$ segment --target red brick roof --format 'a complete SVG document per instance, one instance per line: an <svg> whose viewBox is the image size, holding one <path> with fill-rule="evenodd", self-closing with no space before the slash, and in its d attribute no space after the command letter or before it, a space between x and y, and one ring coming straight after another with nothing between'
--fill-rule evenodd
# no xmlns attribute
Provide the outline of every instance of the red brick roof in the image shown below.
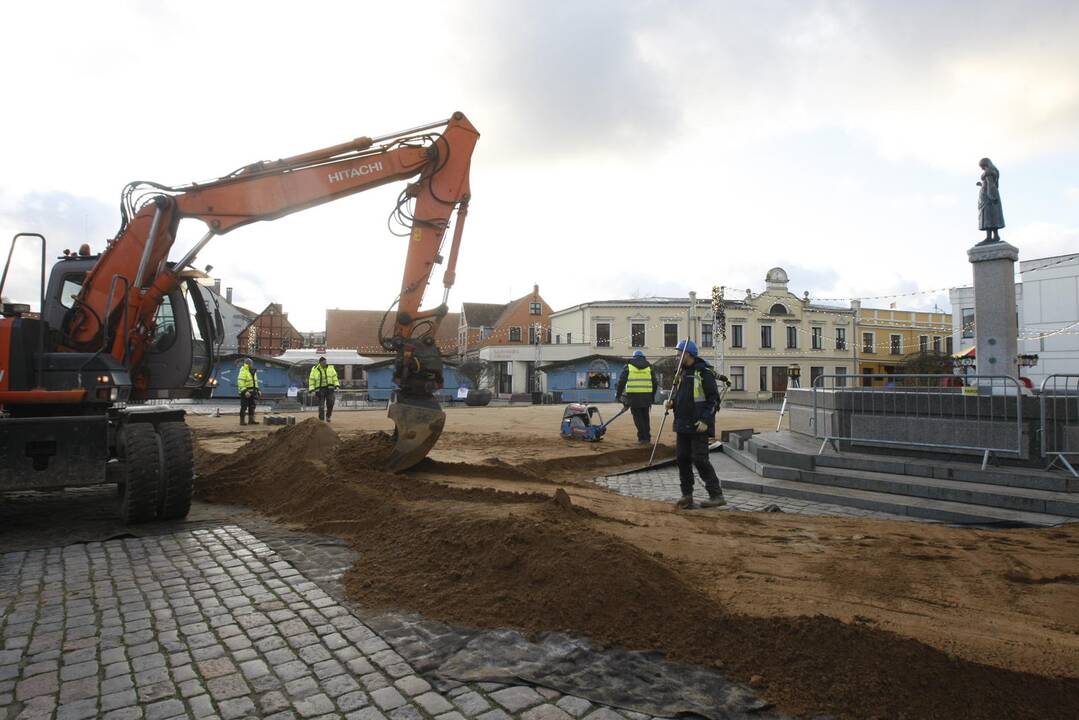
<svg viewBox="0 0 1079 720"><path fill-rule="evenodd" d="M326 309L326 347L339 348L356 348L361 355L375 356L393 354L381 347L379 340L379 326L385 314L385 310L356 310ZM459 313L449 313L443 318L436 337L436 341L443 354L457 353L457 332L459 321ZM388 329L392 329L393 314L387 320Z"/></svg>

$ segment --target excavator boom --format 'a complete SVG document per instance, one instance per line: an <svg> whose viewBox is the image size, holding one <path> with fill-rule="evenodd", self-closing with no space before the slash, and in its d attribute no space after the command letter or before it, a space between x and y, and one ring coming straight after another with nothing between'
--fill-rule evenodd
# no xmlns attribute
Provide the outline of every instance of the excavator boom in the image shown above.
<svg viewBox="0 0 1079 720"><path fill-rule="evenodd" d="M447 310L448 293L455 280L455 267L470 195L469 174L471 158L479 133L459 111L446 120L374 138L366 137L282 159L251 164L209 182L173 186L138 181L127 186L122 197L121 229L77 284L81 285L68 310L57 309L63 320L52 327L50 353L91 354L99 365L105 357L130 374L130 398L144 399L162 390L163 376L150 359L160 348L157 312L186 283L184 273L209 240L251 223L272 220L392 182L407 181L393 212L407 238L406 260L396 310L380 333L380 343L395 354L395 380L399 389L389 414L396 424L398 444L390 463L392 470L406 469L425 457L441 432L445 417L433 393L442 386L442 360L434 338ZM168 261L181 219L199 219L207 227L204 236L177 261ZM440 305L426 310L420 306L436 265L443 264L443 243L456 213L450 247L442 278L444 291ZM32 397L8 395L0 386L0 407L17 402L33 404ZM198 322L209 330L211 323L202 317Z"/></svg>

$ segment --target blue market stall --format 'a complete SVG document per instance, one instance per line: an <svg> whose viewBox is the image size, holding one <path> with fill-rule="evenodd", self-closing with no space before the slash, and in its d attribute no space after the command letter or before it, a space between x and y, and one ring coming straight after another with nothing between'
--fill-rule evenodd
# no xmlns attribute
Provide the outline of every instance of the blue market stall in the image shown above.
<svg viewBox="0 0 1079 720"><path fill-rule="evenodd" d="M295 379L290 379L289 372L293 365L273 358L235 354L230 354L222 357L216 362L211 375L211 382L214 386L212 397L216 399L227 399L240 398L237 383L239 368L249 356L258 376L260 389L264 398L285 397L290 386L295 384Z"/></svg>
<svg viewBox="0 0 1079 720"><path fill-rule="evenodd" d="M614 356L604 356L595 354L571 360L552 362L538 367L547 377L547 392L554 394L564 402L579 402L598 403L615 401L618 378L628 362L626 358Z"/></svg>
<svg viewBox="0 0 1079 720"><path fill-rule="evenodd" d="M392 380L394 359L389 359L366 366L368 397L372 400L389 400L397 387ZM436 396L442 401L455 399L460 385L458 380L455 364L444 363L443 371L444 387L436 392Z"/></svg>

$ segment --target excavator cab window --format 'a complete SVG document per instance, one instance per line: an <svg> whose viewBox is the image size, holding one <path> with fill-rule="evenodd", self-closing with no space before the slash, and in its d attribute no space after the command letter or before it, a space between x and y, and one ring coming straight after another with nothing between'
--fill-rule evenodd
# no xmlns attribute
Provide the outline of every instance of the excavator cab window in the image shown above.
<svg viewBox="0 0 1079 720"><path fill-rule="evenodd" d="M81 291L85 273L81 273L68 275L64 277L59 299L60 304L65 308L73 308L75 299Z"/></svg>
<svg viewBox="0 0 1079 720"><path fill-rule="evenodd" d="M171 296L166 296L156 312L154 319L155 323L154 334L151 343L154 349L163 352L168 350L176 341L177 333L175 315Z"/></svg>
<svg viewBox="0 0 1079 720"><path fill-rule="evenodd" d="M202 387L210 376L213 362L213 350L215 330L213 319L205 303L203 295L195 279L187 279L182 287L190 319L192 339L192 364L188 385Z"/></svg>

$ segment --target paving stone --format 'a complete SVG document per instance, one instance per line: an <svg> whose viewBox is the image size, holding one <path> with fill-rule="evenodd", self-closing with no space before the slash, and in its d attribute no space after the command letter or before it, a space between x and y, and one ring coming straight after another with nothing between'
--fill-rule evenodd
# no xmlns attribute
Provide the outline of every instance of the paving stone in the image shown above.
<svg viewBox="0 0 1079 720"><path fill-rule="evenodd" d="M369 705L369 699L366 693L358 690L353 692L349 692L340 696L335 699L335 703L340 710L344 712L350 712Z"/></svg>
<svg viewBox="0 0 1079 720"><path fill-rule="evenodd" d="M185 708L182 702L174 698L147 704L144 708L146 720L162 720L178 716L185 715Z"/></svg>
<svg viewBox="0 0 1079 720"><path fill-rule="evenodd" d="M305 676L286 683L285 688L286 692L290 698L297 699L307 697L317 693L320 689L319 685L313 677L309 676Z"/></svg>
<svg viewBox="0 0 1079 720"><path fill-rule="evenodd" d="M317 663L332 659L333 657L329 649L320 644L316 644L301 648L297 653L307 663L313 665Z"/></svg>
<svg viewBox="0 0 1079 720"><path fill-rule="evenodd" d="M18 700L23 701L39 696L55 694L58 690L59 686L58 672L55 671L51 672L43 673L19 682L15 688L15 695Z"/></svg>
<svg viewBox="0 0 1079 720"><path fill-rule="evenodd" d="M362 709L351 713L346 716L346 720L386 720L385 716L377 709L373 707L366 707Z"/></svg>
<svg viewBox="0 0 1079 720"><path fill-rule="evenodd" d="M240 669L245 678L252 679L269 674L270 670L266 663L259 659L253 659L240 663Z"/></svg>
<svg viewBox="0 0 1079 720"><path fill-rule="evenodd" d="M107 711L136 705L137 699L134 689L129 689L114 693L102 695L100 699L101 711Z"/></svg>
<svg viewBox="0 0 1079 720"><path fill-rule="evenodd" d="M148 703L170 697L176 694L177 686L169 682L157 682L151 684L137 687L136 691L138 698L141 703Z"/></svg>
<svg viewBox="0 0 1079 720"><path fill-rule="evenodd" d="M248 697L239 697L218 702L218 706L221 717L225 720L233 720L237 718L247 717L256 715L256 710L254 702Z"/></svg>
<svg viewBox="0 0 1079 720"><path fill-rule="evenodd" d="M313 670L316 676L323 680L345 673L345 668L336 659L329 659L314 665Z"/></svg>
<svg viewBox="0 0 1079 720"><path fill-rule="evenodd" d="M430 684L419 676L413 675L409 675L398 680L393 684L406 695L411 696L426 692L431 688Z"/></svg>
<svg viewBox="0 0 1079 720"><path fill-rule="evenodd" d="M515 713L542 702L544 698L529 686L512 686L492 693L490 697L504 707L510 712Z"/></svg>
<svg viewBox="0 0 1079 720"><path fill-rule="evenodd" d="M287 710L266 716L263 720L295 720L296 716L294 712L290 710Z"/></svg>
<svg viewBox="0 0 1079 720"><path fill-rule="evenodd" d="M138 720L143 717L143 708L136 706L114 710L103 714L103 720Z"/></svg>
<svg viewBox="0 0 1079 720"><path fill-rule="evenodd" d="M218 702L248 694L248 688L242 676L237 673L207 680L206 686L211 696Z"/></svg>
<svg viewBox="0 0 1079 720"><path fill-rule="evenodd" d="M464 716L459 712L453 711L436 716L436 720L465 720Z"/></svg>
<svg viewBox="0 0 1079 720"><path fill-rule="evenodd" d="M346 665L351 673L358 676L362 676L374 672L374 668L366 658L360 657L347 661Z"/></svg>
<svg viewBox="0 0 1079 720"><path fill-rule="evenodd" d="M211 699L209 695L203 694L188 699L188 704L194 717L199 718L205 718L214 714L214 707Z"/></svg>
<svg viewBox="0 0 1079 720"><path fill-rule="evenodd" d="M90 677L61 683L60 690L59 699L62 704L84 699L96 697L99 691L99 685L97 677Z"/></svg>
<svg viewBox="0 0 1079 720"><path fill-rule="evenodd" d="M200 661L195 663L200 675L207 679L214 678L236 673L237 669L232 660L226 657L218 658Z"/></svg>
<svg viewBox="0 0 1079 720"><path fill-rule="evenodd" d="M412 699L431 715L436 715L451 711L454 709L451 702L436 692L426 692Z"/></svg>
<svg viewBox="0 0 1079 720"><path fill-rule="evenodd" d="M280 678L286 682L303 676L309 673L308 667L302 662L298 660L294 660L275 666L274 671Z"/></svg>
<svg viewBox="0 0 1079 720"><path fill-rule="evenodd" d="M535 690L548 701L555 701L562 697L562 693L556 690L550 688L536 687Z"/></svg>
<svg viewBox="0 0 1079 720"><path fill-rule="evenodd" d="M622 716L610 708L602 707L586 716L586 720L623 720Z"/></svg>
<svg viewBox="0 0 1079 720"><path fill-rule="evenodd" d="M502 708L497 708L477 716L477 720L512 720L511 716L506 713Z"/></svg>
<svg viewBox="0 0 1079 720"><path fill-rule="evenodd" d="M374 690L370 693L371 699L377 706L383 710L391 710L403 705L407 702L397 689L393 687L388 686Z"/></svg>
<svg viewBox="0 0 1079 720"><path fill-rule="evenodd" d="M259 704L264 714L270 714L278 712L290 706L289 700L279 691L270 691L262 695L259 699Z"/></svg>
<svg viewBox="0 0 1079 720"><path fill-rule="evenodd" d="M310 718L332 712L335 708L333 702L324 694L316 694L294 702L293 706L295 710L301 717Z"/></svg>
<svg viewBox="0 0 1079 720"><path fill-rule="evenodd" d="M335 698L340 695L360 689L359 683L352 677L346 674L342 674L325 680L322 684L323 689L331 698Z"/></svg>
<svg viewBox="0 0 1079 720"><path fill-rule="evenodd" d="M474 717L490 709L491 705L482 695L474 691L469 691L453 697L453 702L461 712L467 717Z"/></svg>
<svg viewBox="0 0 1079 720"><path fill-rule="evenodd" d="M97 698L91 698L60 704L56 711L56 720L83 720L97 716Z"/></svg>
<svg viewBox="0 0 1079 720"><path fill-rule="evenodd" d="M592 703L585 699L570 695L566 695L555 704L560 708L574 717L581 717L592 708Z"/></svg>
<svg viewBox="0 0 1079 720"><path fill-rule="evenodd" d="M405 705L387 713L390 720L425 720L425 717L419 709L411 705Z"/></svg>
<svg viewBox="0 0 1079 720"><path fill-rule="evenodd" d="M572 720L572 716L555 705L550 703L546 703L527 710L520 716L521 720Z"/></svg>
<svg viewBox="0 0 1079 720"><path fill-rule="evenodd" d="M60 669L60 678L65 681L70 680L75 680L97 675L99 667L97 661L92 661L81 662L70 665L66 665Z"/></svg>

